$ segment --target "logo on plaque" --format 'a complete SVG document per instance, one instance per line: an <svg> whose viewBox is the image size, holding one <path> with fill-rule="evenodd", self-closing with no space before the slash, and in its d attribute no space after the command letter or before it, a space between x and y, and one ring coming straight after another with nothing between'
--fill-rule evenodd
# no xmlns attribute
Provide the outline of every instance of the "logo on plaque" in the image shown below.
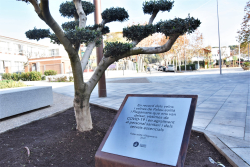
<svg viewBox="0 0 250 167"><path fill-rule="evenodd" d="M137 147L139 144L139 142L134 142L133 145L135 147Z"/></svg>

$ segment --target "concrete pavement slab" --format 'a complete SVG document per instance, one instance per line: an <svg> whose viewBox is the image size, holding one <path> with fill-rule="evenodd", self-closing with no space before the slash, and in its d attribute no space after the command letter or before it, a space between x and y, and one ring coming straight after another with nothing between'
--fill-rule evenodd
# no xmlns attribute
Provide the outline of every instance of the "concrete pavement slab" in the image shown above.
<svg viewBox="0 0 250 167"><path fill-rule="evenodd" d="M250 153L250 148L232 148L233 151L238 155L246 162L250 165L250 161L249 157Z"/></svg>
<svg viewBox="0 0 250 167"><path fill-rule="evenodd" d="M210 123L206 128L205 130L212 132L219 133L223 135L229 136L237 138L244 139L244 127L233 126L225 125L221 125Z"/></svg>

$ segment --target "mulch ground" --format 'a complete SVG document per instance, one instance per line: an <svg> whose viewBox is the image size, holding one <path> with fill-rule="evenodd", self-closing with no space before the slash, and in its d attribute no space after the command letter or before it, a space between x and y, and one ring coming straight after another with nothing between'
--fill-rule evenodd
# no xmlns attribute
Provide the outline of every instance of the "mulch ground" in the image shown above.
<svg viewBox="0 0 250 167"><path fill-rule="evenodd" d="M66 167L94 167L95 163L94 156L116 113L114 110L106 109L91 105L91 111L93 122L93 128L91 131L82 133L77 132L75 128L76 127L73 108L70 109L56 116L37 121L9 131L2 134L0 134L0 167L18 167L22 166L31 167L51 166ZM212 158L217 162L219 161L227 167L231 166L227 161L205 138L201 133L192 132L190 139L188 150L185 163L185 167L212 167L216 165L210 163L208 157ZM30 152L30 156L28 156L27 147Z"/></svg>

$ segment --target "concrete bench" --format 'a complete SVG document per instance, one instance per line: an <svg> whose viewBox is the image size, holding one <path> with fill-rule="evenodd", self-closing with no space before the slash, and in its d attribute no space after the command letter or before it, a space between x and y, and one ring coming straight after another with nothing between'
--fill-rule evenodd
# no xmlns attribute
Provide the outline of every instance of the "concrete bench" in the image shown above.
<svg viewBox="0 0 250 167"><path fill-rule="evenodd" d="M36 109L43 107L48 106L53 104L53 100L52 87L50 86L30 86L32 87L27 87L8 89L0 89L0 119L19 114Z"/></svg>

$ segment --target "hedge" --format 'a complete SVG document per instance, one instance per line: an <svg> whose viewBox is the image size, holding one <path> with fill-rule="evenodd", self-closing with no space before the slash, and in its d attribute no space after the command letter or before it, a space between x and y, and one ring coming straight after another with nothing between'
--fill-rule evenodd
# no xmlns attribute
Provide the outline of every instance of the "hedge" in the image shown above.
<svg viewBox="0 0 250 167"><path fill-rule="evenodd" d="M44 73L45 76L56 75L57 73L57 71L53 70L48 70L44 71Z"/></svg>
<svg viewBox="0 0 250 167"><path fill-rule="evenodd" d="M195 70L195 64L189 64L187 65L186 66L186 70L190 70L190 67L192 67L192 70ZM181 70L185 70L185 65L181 65ZM177 66L177 70L179 70L179 66Z"/></svg>
<svg viewBox="0 0 250 167"><path fill-rule="evenodd" d="M42 74L39 72L34 71L30 72L26 72L19 74L21 73L16 74L18 73L9 74L11 73L6 73L2 74L2 79L7 80L12 80L17 81L21 80L26 81L37 81L41 80Z"/></svg>
<svg viewBox="0 0 250 167"><path fill-rule="evenodd" d="M2 80L4 81L0 81L0 89L11 88L20 87L24 87L27 86L23 83L19 81L18 82L11 80Z"/></svg>

